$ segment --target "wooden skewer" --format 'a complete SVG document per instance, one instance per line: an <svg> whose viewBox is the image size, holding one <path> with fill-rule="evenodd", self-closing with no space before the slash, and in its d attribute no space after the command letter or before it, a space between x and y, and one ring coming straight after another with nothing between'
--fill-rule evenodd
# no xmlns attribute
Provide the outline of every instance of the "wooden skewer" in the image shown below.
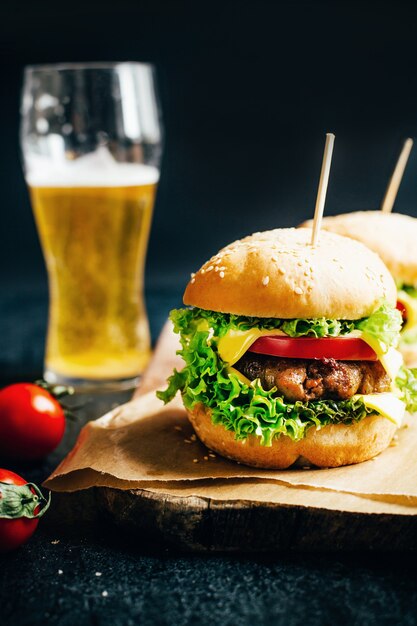
<svg viewBox="0 0 417 626"><path fill-rule="evenodd" d="M403 175L413 144L413 140L409 137L404 143L403 147L394 170L384 196L381 207L381 211L385 213L389 213L392 211Z"/></svg>
<svg viewBox="0 0 417 626"><path fill-rule="evenodd" d="M329 178L335 135L331 133L327 133L322 165L318 189L313 223L311 244L313 247L317 245L320 231Z"/></svg>

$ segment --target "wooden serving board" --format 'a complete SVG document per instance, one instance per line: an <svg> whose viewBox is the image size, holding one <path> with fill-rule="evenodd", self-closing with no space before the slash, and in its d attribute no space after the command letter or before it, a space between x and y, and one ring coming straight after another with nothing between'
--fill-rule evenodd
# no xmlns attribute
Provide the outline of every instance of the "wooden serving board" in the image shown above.
<svg viewBox="0 0 417 626"><path fill-rule="evenodd" d="M359 496L309 488L292 488L274 481L262 481L262 497L259 490L260 481L256 479L235 480L230 479L196 481L145 483L144 488L128 490L100 487L70 494L55 494L57 517L70 519L71 511L80 511L80 501L83 511L101 522L104 513L108 520L134 537L147 538L182 549L196 551L358 550L417 550L417 509L363 498ZM168 324L163 330L151 363L135 396L164 386L164 382L174 366L180 366L173 356L178 345Z"/></svg>

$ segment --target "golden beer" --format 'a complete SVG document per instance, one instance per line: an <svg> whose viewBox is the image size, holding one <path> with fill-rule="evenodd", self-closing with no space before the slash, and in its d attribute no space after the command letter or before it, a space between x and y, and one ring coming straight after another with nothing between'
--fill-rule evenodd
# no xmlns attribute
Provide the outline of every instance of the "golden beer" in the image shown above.
<svg viewBox="0 0 417 626"><path fill-rule="evenodd" d="M128 185L102 186L40 186L29 180L30 195L48 271L50 291L50 305L46 357L46 377L50 380L80 379L98 381L132 379L142 372L150 356L150 337L143 296L143 273L157 181L157 169L139 165L141 172L136 183L130 180Z"/></svg>

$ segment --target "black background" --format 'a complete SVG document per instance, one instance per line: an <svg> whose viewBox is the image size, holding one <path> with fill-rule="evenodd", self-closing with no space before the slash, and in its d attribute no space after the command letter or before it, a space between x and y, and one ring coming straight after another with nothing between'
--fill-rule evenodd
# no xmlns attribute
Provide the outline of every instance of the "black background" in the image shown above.
<svg viewBox="0 0 417 626"><path fill-rule="evenodd" d="M173 284L180 291L187 274L225 243L252 231L295 224L312 215L326 130L337 134L326 213L378 207L404 137L417 134L417 9L412 3L322 2L235 2L121 1L111 3L3 3L0 24L0 136L2 145L1 190L0 267L4 282L13 275L45 281L44 269L20 165L18 142L19 100L23 65L31 63L103 60L143 60L157 64L166 135L165 152L148 259L148 278L154 285ZM413 151L395 208L417 215L417 150Z"/></svg>
<svg viewBox="0 0 417 626"><path fill-rule="evenodd" d="M404 138L417 133L417 7L416 3L370 2L181 2L53 2L2 2L0 15L0 384L40 376L47 309L46 276L19 161L18 130L22 70L25 64L71 61L136 60L153 62L157 66L165 125L166 145L148 258L148 304L154 339L170 307L178 300L188 274L222 245L251 231L295 224L312 215L326 131L334 131L336 139L326 213L378 207ZM114 625L141 624L220 624L233 626L251 624L416 624L417 610L415 555L361 554L344 555L180 556L161 547L142 546L136 549L112 528L109 536L85 537L75 525L70 539L49 524L46 515L33 539L22 549L0 560L0 624ZM69 423L63 444L41 465L14 469L40 483L72 446L82 421ZM417 216L417 152L413 150L395 208ZM90 406L85 407L83 419L91 419Z"/></svg>

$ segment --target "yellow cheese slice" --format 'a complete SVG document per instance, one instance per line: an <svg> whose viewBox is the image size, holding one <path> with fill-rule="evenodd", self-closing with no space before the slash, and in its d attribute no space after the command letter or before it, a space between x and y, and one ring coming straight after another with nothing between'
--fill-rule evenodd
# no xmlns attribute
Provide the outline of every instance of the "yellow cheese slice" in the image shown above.
<svg viewBox="0 0 417 626"><path fill-rule="evenodd" d="M390 347L386 353L378 355L381 364L391 379L391 380L395 381L399 371L402 366L404 361L403 356L399 351L392 347Z"/></svg>
<svg viewBox="0 0 417 626"><path fill-rule="evenodd" d="M284 335L286 334L279 330L267 330L254 328L244 331L231 329L219 340L217 348L220 356L222 360L230 365L232 365L237 362L254 342L259 338L263 336L271 336Z"/></svg>
<svg viewBox="0 0 417 626"><path fill-rule="evenodd" d="M411 296L403 290L399 290L397 297L399 301L403 304L406 310L407 317L407 321L404 327L404 331L409 331L417 326L417 299Z"/></svg>
<svg viewBox="0 0 417 626"><path fill-rule="evenodd" d="M228 374L234 374L240 381L241 382L250 387L251 381L238 370L230 366L227 369Z"/></svg>
<svg viewBox="0 0 417 626"><path fill-rule="evenodd" d="M395 424L399 427L401 426L405 412L405 403L400 400L394 393L387 392L363 395L358 394L354 398L362 398L362 399L366 407L375 411Z"/></svg>
<svg viewBox="0 0 417 626"><path fill-rule="evenodd" d="M403 357L401 353L393 347L389 347L383 342L374 337L369 335L365 332L359 331L354 331L348 336L355 336L362 339L364 341L373 349L386 372L393 381L396 378L399 370L403 364Z"/></svg>

